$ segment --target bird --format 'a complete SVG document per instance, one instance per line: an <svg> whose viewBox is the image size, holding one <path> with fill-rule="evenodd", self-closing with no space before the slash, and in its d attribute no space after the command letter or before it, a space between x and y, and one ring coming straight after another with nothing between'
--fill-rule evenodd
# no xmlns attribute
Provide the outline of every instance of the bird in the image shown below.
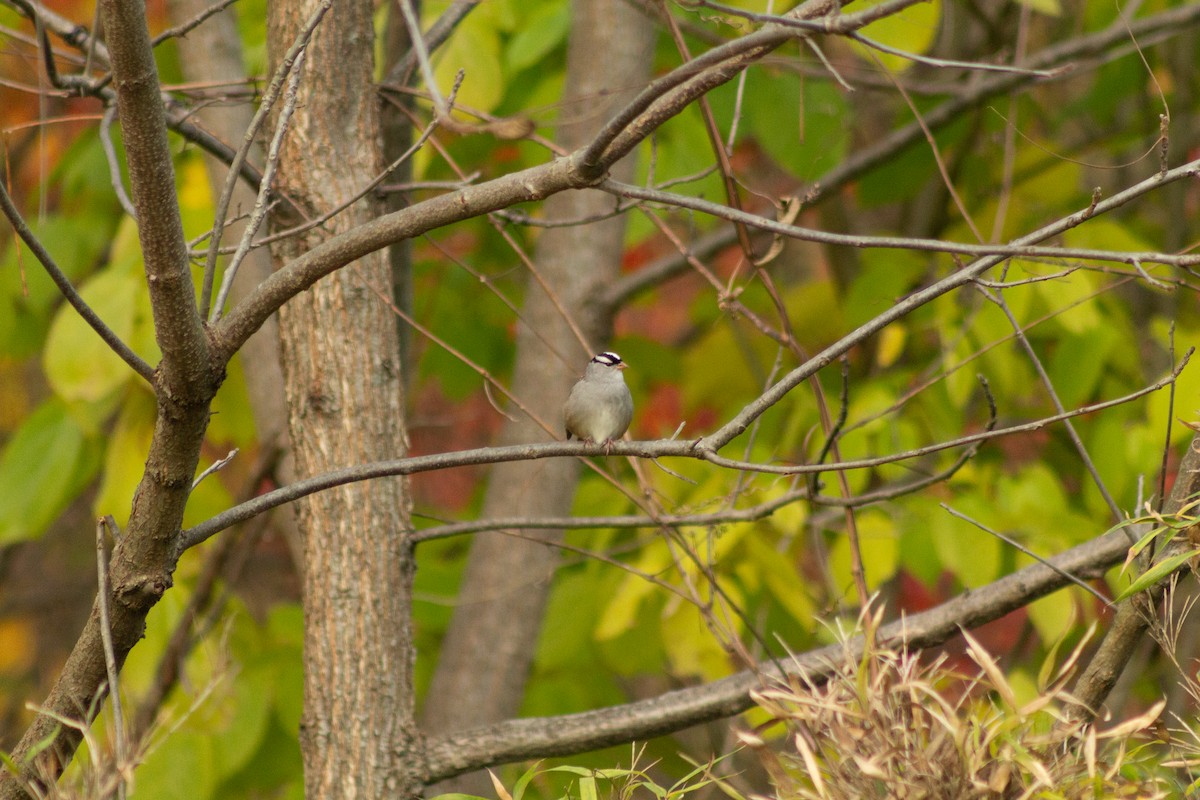
<svg viewBox="0 0 1200 800"><path fill-rule="evenodd" d="M613 440L621 437L629 427L633 414L633 402L631 393L625 382L622 372L627 366L618 354L605 350L590 359L584 375L572 388L564 406L564 420L567 439L577 437L583 440L605 445L606 452L610 450Z"/></svg>

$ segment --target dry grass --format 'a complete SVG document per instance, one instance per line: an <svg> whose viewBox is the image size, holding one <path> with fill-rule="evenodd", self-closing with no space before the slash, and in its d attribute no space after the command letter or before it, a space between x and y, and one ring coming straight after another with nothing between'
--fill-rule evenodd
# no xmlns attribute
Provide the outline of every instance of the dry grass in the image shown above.
<svg viewBox="0 0 1200 800"><path fill-rule="evenodd" d="M785 729L784 747L768 746L759 734L742 734L743 742L758 753L770 774L779 800L801 799L926 798L930 800L974 798L1153 798L1179 796L1178 777L1161 769L1162 749L1146 736L1163 709L1160 703L1136 718L1102 731L1067 720L1060 711L1071 702L1064 688L1080 655L1078 647L1053 674L1043 675L1044 688L1033 699L1023 703L994 660L967 634L969 655L979 670L966 677L949 669L944 659L923 662L920 655L871 643L862 659L847 656L822 685L782 684L757 692L756 700L774 719L759 731ZM867 641L872 642L878 616L867 619Z"/></svg>

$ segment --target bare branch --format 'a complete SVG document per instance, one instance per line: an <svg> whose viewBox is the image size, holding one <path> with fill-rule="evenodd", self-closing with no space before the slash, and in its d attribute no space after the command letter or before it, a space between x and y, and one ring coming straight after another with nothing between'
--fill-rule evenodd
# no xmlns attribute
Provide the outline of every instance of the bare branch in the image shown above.
<svg viewBox="0 0 1200 800"><path fill-rule="evenodd" d="M114 146L111 133L111 128L116 116L117 109L114 102L106 107L99 129L99 136L109 168L111 182L118 201L126 213L136 221L137 214L132 202L125 188L119 162Z"/></svg>
<svg viewBox="0 0 1200 800"><path fill-rule="evenodd" d="M1200 254L1176 254L1102 250L1085 248L1048 247L1025 243L1040 241L1082 223L1088 218L1081 213L1066 218L1071 222L1060 228L1057 223L1007 245L958 243L934 239L843 234L798 226L776 221L705 199L605 179L598 187L617 196L697 211L738 224L744 224L787 237L825 244L858 248L876 248L945 253L979 257L1062 259L1092 260L1130 264L1145 262L1181 267L1200 264ZM1167 175L1156 175L1137 185L1153 187L1165 180L1173 181L1200 174L1200 159L1170 171ZM1101 203L1101 213L1118 205Z"/></svg>
<svg viewBox="0 0 1200 800"><path fill-rule="evenodd" d="M98 583L97 603L99 608L101 631L108 685L109 696L111 700L115 733L115 756L118 764L126 764L129 752L127 734L119 691L118 676L119 671L112 636L109 611L110 587L108 576L109 565L105 542L106 533L110 531L115 542L118 533L115 522L111 516L103 516L98 522L96 528L96 540ZM125 794L123 785L119 795L122 799Z"/></svg>
<svg viewBox="0 0 1200 800"><path fill-rule="evenodd" d="M173 392L185 397L188 387L211 383L207 361L208 345L196 305L175 184L174 168L166 132L165 109L159 89L157 68L150 45L144 14L137 5L110 0L103 0L101 7L115 79L118 83L117 102L127 158L134 205L138 209L139 231L150 298L154 310L155 336L164 356L157 375Z"/></svg>
<svg viewBox="0 0 1200 800"><path fill-rule="evenodd" d="M326 240L274 273L216 325L212 333L223 360L228 360L263 322L290 298L326 275L365 255L398 241L413 237L448 224L504 208L515 203L541 200L554 193L587 185L568 158L509 174L483 184L433 198L381 217Z"/></svg>
<svg viewBox="0 0 1200 800"><path fill-rule="evenodd" d="M224 529L276 507L314 493L345 484L382 477L411 474L472 465L547 458L610 455L650 458L669 456L701 459L719 466L775 474L796 474L870 468L920 457L948 449L972 445L995 438L1042 428L1053 423L1117 406L1159 390L1176 380L1193 351L1189 350L1171 373L1153 384L1128 395L1016 426L979 432L956 439L886 456L837 463L784 466L767 465L724 458L701 446L703 439L691 443L668 439L642 442L620 440L609 445L584 443L577 441L549 442L484 448L404 458L344 468L309 478L267 493L232 508L182 533L179 542L179 553L191 548Z"/></svg>
<svg viewBox="0 0 1200 800"><path fill-rule="evenodd" d="M711 683L670 692L649 699L604 709L554 717L519 719L449 735L427 742L425 782L429 783L486 766L526 759L568 755L670 733L697 724L734 715L752 706L750 692L765 680L782 676L774 662L767 661L757 667ZM1097 575L1124 558L1128 544L1121 532L1111 532L1040 563L1026 567L982 587L974 588L928 611L904 617L878 629L878 641L914 649L936 646L955 637L962 629L975 627L1000 617L1068 584L1067 574L1080 578ZM849 648L852 657L862 653L863 641L860 637L846 644L834 644L786 660L785 672L819 684Z"/></svg>

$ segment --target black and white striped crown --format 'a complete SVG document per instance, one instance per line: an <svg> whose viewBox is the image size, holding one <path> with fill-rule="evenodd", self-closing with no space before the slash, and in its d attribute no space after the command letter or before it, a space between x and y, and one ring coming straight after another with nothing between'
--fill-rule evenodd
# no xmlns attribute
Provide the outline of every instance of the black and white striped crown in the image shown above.
<svg viewBox="0 0 1200 800"><path fill-rule="evenodd" d="M609 367L615 367L623 363L621 358L618 354L608 351L596 354L591 360L591 362L603 365Z"/></svg>

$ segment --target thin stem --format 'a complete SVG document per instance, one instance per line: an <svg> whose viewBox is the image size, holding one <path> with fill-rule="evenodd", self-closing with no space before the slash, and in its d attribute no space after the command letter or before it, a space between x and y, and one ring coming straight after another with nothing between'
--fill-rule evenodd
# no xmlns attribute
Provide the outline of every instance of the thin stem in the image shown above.
<svg viewBox="0 0 1200 800"><path fill-rule="evenodd" d="M1017 340L1031 362L1056 411L1062 414L1065 408L1042 362L1002 294L980 289L984 296L1000 307L1012 327ZM1064 428L1081 461L1091 476L1116 522L1121 522L1124 518L1120 508L1112 496L1080 437L1070 421L1064 421ZM1133 531L1126 528L1132 544L1137 540Z"/></svg>
<svg viewBox="0 0 1200 800"><path fill-rule="evenodd" d="M118 681L118 671L109 615L109 568L105 542L105 534L111 530L114 540L117 535L116 525L111 515L99 518L96 528L96 537L98 588L97 602L100 616L100 629L108 683L108 693L111 703L115 733L115 754L117 766L122 769L128 762L129 750ZM125 798L125 783L121 782L118 792L118 798Z"/></svg>
<svg viewBox="0 0 1200 800"><path fill-rule="evenodd" d="M230 170L214 213L214 224L204 271L200 305L200 316L209 318L209 325L214 324L220 318L221 306L209 309L216 268L217 253L220 246L221 236L237 179L243 170L243 166L260 130L284 86L285 82L307 44L313 32L332 4L332 0L324 0L315 10L283 58L243 139L242 144L229 160ZM261 192L264 185L270 184L259 175L254 186Z"/></svg>
<svg viewBox="0 0 1200 800"><path fill-rule="evenodd" d="M117 198L124 211L133 219L137 221L137 214L132 202L125 188L119 160L116 153L111 133L111 127L116 118L117 108L115 103L110 103L106 107L99 129L99 136L109 169L111 183Z"/></svg>
<svg viewBox="0 0 1200 800"><path fill-rule="evenodd" d="M221 285L209 317L210 325L220 318L240 266L251 249L252 242L268 211L270 190L279 164L281 148L298 100L298 92L306 50L301 48L289 73L283 104L277 121L276 128L268 149L266 167L249 220L244 228L238 247L223 273ZM211 289L209 265L215 265L215 246L218 242L219 231L215 231L209 250L210 260L205 269L206 288ZM232 186L232 182L227 182L227 187ZM208 302L204 299L202 307Z"/></svg>

